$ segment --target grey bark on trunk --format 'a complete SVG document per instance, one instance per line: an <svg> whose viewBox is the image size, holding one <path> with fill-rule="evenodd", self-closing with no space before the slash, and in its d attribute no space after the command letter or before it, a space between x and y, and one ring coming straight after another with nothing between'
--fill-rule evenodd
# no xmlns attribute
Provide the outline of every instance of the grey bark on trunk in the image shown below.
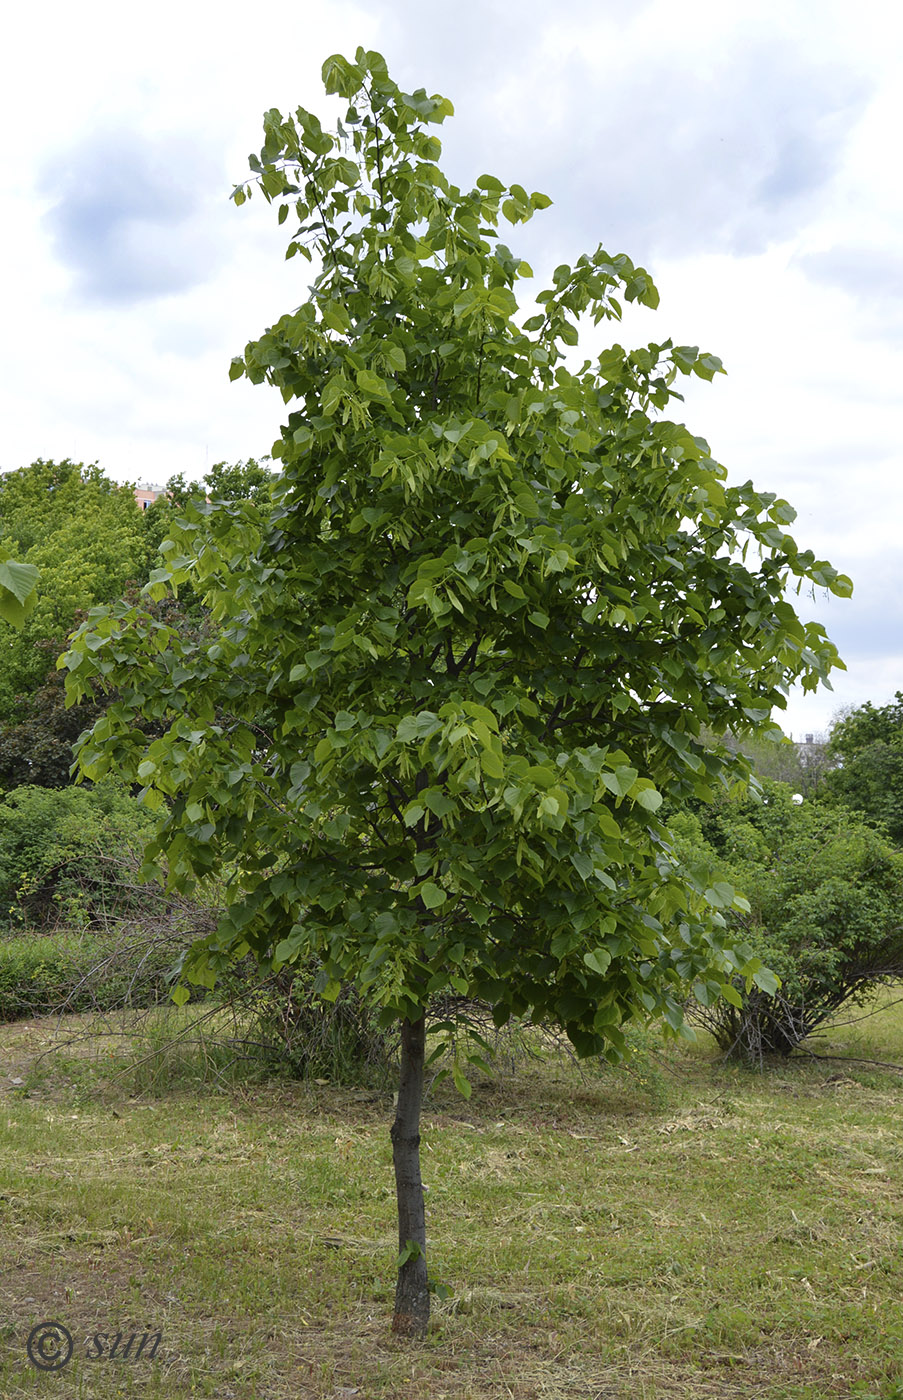
<svg viewBox="0 0 903 1400"><path fill-rule="evenodd" d="M423 1091L425 1046L425 1015L416 1021L403 1020L401 1031L401 1064L396 1114L391 1131L397 1200L400 1256L408 1256L398 1271L392 1331L413 1338L422 1338L426 1333L430 1311L430 1295L428 1285L424 1200L420 1166L420 1117Z"/></svg>

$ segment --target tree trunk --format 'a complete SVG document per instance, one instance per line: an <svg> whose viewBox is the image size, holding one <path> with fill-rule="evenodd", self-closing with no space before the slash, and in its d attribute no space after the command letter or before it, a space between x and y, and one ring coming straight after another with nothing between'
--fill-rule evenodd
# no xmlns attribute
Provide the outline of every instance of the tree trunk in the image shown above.
<svg viewBox="0 0 903 1400"><path fill-rule="evenodd" d="M424 1079L425 1015L418 1021L402 1021L400 1078L396 1115L391 1131L396 1188L399 1232L399 1254L408 1255L398 1272L392 1331L409 1337L422 1338L426 1333L430 1310L427 1269L424 1199L420 1168L420 1118Z"/></svg>

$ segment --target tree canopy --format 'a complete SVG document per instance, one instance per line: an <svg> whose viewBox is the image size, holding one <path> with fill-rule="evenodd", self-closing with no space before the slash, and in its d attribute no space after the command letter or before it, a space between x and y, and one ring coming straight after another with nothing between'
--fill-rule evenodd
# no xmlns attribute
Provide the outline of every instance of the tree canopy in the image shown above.
<svg viewBox="0 0 903 1400"><path fill-rule="evenodd" d="M159 515L166 526L173 512L181 512L189 501L195 498L232 501L243 500L258 500L267 495L277 474L254 458L250 459L229 464L224 461L216 463L206 472L200 482L189 482L181 471L168 479L161 494L148 510L150 518Z"/></svg>
<svg viewBox="0 0 903 1400"><path fill-rule="evenodd" d="M836 765L826 780L827 792L882 826L897 845L903 845L903 692L897 692L894 701L878 708L867 702L843 716L832 726L827 751Z"/></svg>
<svg viewBox="0 0 903 1400"><path fill-rule="evenodd" d="M154 552L131 486L121 486L109 479L96 465L40 460L0 477L0 551L14 555L18 563L0 564L0 587L4 584L3 570L26 571L33 584L39 572L40 588L16 616L17 631L2 634L2 665L0 669L0 724L6 725L22 718L26 695L38 689L53 661L42 644L51 640L59 653L79 611L120 596L129 579L146 580Z"/></svg>
<svg viewBox="0 0 903 1400"><path fill-rule="evenodd" d="M324 996L350 981L402 1028L402 1075L394 1138L401 1253L396 1325L422 1331L428 1305L416 1146L427 1008L440 993L484 1001L498 1024L522 1015L562 1025L580 1053L622 1054L627 1019L661 1017L677 1033L688 986L712 1000L738 975L774 987L748 950L727 946L723 910L736 902L727 883L702 888L673 859L658 811L663 797L709 799L748 769L742 757L706 743L702 732L761 733L794 680L812 689L840 662L820 626L800 622L785 597L786 585L806 581L845 596L850 582L792 540L790 506L749 483L732 486L704 440L663 415L682 375L710 379L722 369L717 357L666 340L631 352L614 343L580 364L570 358L582 325L618 321L624 299L655 308L659 297L647 271L602 248L559 267L525 319L514 291L532 270L499 239L499 220L518 226L551 201L485 174L463 191L439 169L440 142L427 128L452 114L447 98L399 91L378 53L324 64L325 88L350 104L332 134L308 111L267 113L253 181L234 191L240 205L257 186L294 228L286 255L317 259L310 295L234 359L231 374L277 385L291 409L273 452L283 471L263 501L188 502L149 586L154 597L190 582L218 624L215 640L188 641L138 604L94 609L65 659L73 699L96 679L120 693L79 749L81 772L94 778L114 769L139 782L160 823L145 866L184 890L227 865L235 872L219 933L194 947L185 975L206 980L249 949L269 965L316 959Z"/></svg>

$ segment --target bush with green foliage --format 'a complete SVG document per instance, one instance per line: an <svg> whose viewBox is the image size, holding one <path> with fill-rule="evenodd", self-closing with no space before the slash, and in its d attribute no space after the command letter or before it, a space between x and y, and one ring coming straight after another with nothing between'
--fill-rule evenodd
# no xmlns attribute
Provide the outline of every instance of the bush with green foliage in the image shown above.
<svg viewBox="0 0 903 1400"><path fill-rule="evenodd" d="M748 913L732 909L728 918L767 966L782 978L782 986L774 997L735 981L733 998L708 1005L702 988L702 1004L692 1009L725 1051L754 1059L772 1053L787 1054L846 1004L861 1004L879 983L903 977L903 855L861 817L838 805L794 801L790 786L765 781L761 798L727 799L696 814L687 812L673 816L669 824L675 847L685 863L717 892L719 881L741 889L751 905Z"/></svg>
<svg viewBox="0 0 903 1400"><path fill-rule="evenodd" d="M171 940L131 934L120 929L114 932L86 933L62 932L41 936L0 937L0 1021L11 1021L31 1016L94 1011L106 1012L126 1006L144 1007L169 998L175 951Z"/></svg>
<svg viewBox="0 0 903 1400"><path fill-rule="evenodd" d="M60 925L81 927L132 912L145 895L132 870L119 858L131 849L139 852L154 826L148 815L124 785L107 781L90 788L74 787L58 790L27 786L14 789L0 803L0 922L14 928L48 929Z"/></svg>

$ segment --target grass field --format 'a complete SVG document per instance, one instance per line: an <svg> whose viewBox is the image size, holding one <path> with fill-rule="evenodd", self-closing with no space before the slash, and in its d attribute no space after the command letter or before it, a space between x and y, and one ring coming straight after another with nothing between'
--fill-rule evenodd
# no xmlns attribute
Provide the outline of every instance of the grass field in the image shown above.
<svg viewBox="0 0 903 1400"><path fill-rule="evenodd" d="M41 1054L83 1024L33 1021L0 1027L0 1258L0 1396L84 1400L116 1396L274 1400L323 1397L436 1400L603 1400L903 1397L903 1075L864 1061L903 1062L903 1009L886 997L879 1013L851 1028L837 1028L814 1048L848 1058L800 1061L754 1072L723 1065L708 1046L666 1049L645 1040L628 1069L576 1066L561 1055L502 1064L498 1077L477 1083L468 1102L443 1084L427 1102L423 1142L432 1270L455 1294L439 1302L427 1343L410 1348L389 1332L396 1250L390 1144L391 1094L331 1085L265 1081L185 1049L129 1067L130 1041L110 1037ZM61 1372L38 1372L26 1359L26 1338L36 1323L62 1322L74 1336L74 1357ZM162 1333L154 1357L86 1357L87 1337Z"/></svg>

